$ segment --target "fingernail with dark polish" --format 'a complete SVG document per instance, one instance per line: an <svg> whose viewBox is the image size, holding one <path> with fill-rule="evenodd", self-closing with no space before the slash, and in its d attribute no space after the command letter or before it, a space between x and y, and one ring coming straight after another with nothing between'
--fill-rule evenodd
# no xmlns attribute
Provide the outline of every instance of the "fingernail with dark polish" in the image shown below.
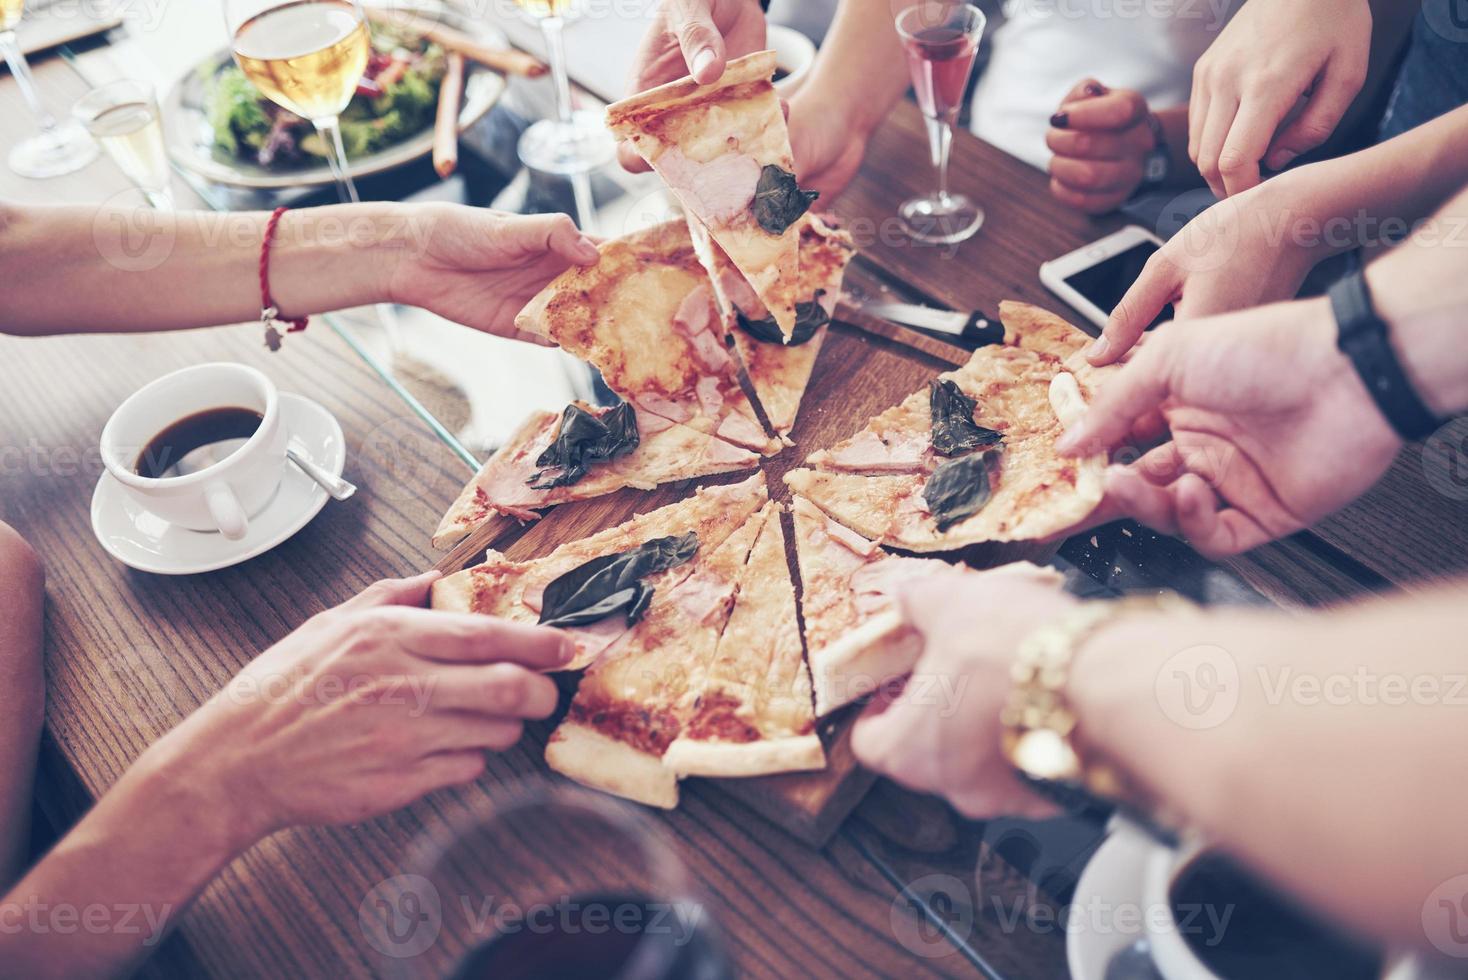
<svg viewBox="0 0 1468 980"><path fill-rule="evenodd" d="M1051 116L1049 121L1051 126L1055 128L1064 129L1068 127L1068 113L1064 111L1058 111Z"/></svg>

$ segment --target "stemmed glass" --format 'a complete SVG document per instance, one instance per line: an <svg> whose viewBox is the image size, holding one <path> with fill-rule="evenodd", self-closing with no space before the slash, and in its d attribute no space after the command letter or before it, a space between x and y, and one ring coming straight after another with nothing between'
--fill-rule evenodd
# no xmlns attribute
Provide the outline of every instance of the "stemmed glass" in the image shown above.
<svg viewBox="0 0 1468 980"><path fill-rule="evenodd" d="M537 121L523 133L518 144L518 156L527 167L541 172L565 176L584 174L610 161L615 153L615 145L599 113L573 110L563 40L564 24L573 0L516 0L517 4L540 23L555 93L556 118Z"/></svg>
<svg viewBox="0 0 1468 980"><path fill-rule="evenodd" d="M225 15L235 59L247 78L269 99L289 111L310 120L328 149L328 158L342 201L355 203L360 199L349 175L339 121L365 71L370 53L370 35L361 4L352 0L225 0Z"/></svg>
<svg viewBox="0 0 1468 980"><path fill-rule="evenodd" d="M161 210L173 210L174 204L171 187L171 173L164 142L157 102L152 87L137 81L120 80L95 88L79 99L73 109L73 116L102 146L118 167L142 192L152 207Z"/></svg>
<svg viewBox="0 0 1468 980"><path fill-rule="evenodd" d="M899 213L911 238L928 243L951 244L966 240L976 232L984 220L984 211L965 195L949 193L948 168L953 129L967 87L986 20L984 13L973 5L949 0L926 0L899 12L895 25L904 46L917 100L926 120L933 160L938 170L938 190L933 194L911 199L900 206Z"/></svg>
<svg viewBox="0 0 1468 980"><path fill-rule="evenodd" d="M20 47L16 32L23 13L24 0L0 0L0 51L14 76L41 132L18 143L11 151L8 162L11 170L22 177L41 179L59 176L77 171L96 158L98 149L82 127L73 122L59 123L40 101L27 61Z"/></svg>
<svg viewBox="0 0 1468 980"><path fill-rule="evenodd" d="M379 885L360 907L360 923L370 944L384 955L379 971L392 980L467 980L481 977L508 980L593 976L616 980L728 980L732 975L719 933L662 828L627 804L566 784L531 778L518 784L488 786L491 801L424 833L402 874Z"/></svg>

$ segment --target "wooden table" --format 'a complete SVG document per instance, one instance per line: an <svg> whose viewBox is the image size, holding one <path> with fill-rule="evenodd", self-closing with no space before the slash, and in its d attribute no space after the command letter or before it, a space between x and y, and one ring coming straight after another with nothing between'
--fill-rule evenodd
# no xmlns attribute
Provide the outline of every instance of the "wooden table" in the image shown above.
<svg viewBox="0 0 1468 980"><path fill-rule="evenodd" d="M434 563L427 535L466 477L463 464L329 329L312 329L275 357L260 350L256 326L168 335L0 341L0 515L35 543L48 567L47 644L49 703L40 797L50 819L64 827L109 786L144 748L208 697L250 658L313 613L347 597L377 577L410 573ZM708 782L689 783L679 810L659 817L710 903L742 975L972 976L983 962L1004 977L1064 977L1063 936L1056 930L1005 927L997 910L1048 899L984 846L983 826L959 820L946 806L881 781L825 848L802 845ZM337 414L347 435L349 475L363 490L351 503L331 506L289 543L241 566L209 575L172 579L130 572L105 556L89 531L88 504L99 470L93 447L114 404L142 383L174 367L211 359L237 360L263 368L283 390L308 392ZM357 907L374 884L401 872L412 838L510 778L541 772L542 728L523 745L493 758L482 782L360 826L287 832L263 842L231 865L199 900L149 970L167 976L359 976L381 967L357 926ZM950 253L903 243L888 224L894 203L931 183L924 135L915 110L904 105L875 137L862 173L837 205L865 249L854 278L923 301L990 310L1009 296L1056 308L1036 279L1036 265L1114 226L1071 214L1049 200L1041 174L961 134L952 161L955 185L982 200L990 215L981 236ZM1443 498L1426 485L1416 456L1408 452L1377 491L1319 528L1227 564L1268 598L1285 604L1322 602L1443 575L1468 562L1468 504ZM0 172L0 197L33 201L98 201L121 190L123 180L104 159L73 178L33 184ZM54 59L35 66L42 90L60 111L83 87L64 64ZM6 119L24 119L14 84L2 79L0 109ZM12 125L0 135L1 153L24 128Z"/></svg>

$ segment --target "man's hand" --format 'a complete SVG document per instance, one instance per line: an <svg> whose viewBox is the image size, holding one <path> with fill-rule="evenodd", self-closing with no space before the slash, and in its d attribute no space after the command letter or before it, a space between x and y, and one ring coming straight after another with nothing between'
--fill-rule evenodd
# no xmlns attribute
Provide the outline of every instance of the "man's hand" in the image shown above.
<svg viewBox="0 0 1468 980"><path fill-rule="evenodd" d="M1140 93L1130 90L1110 90L1094 79L1085 79L1072 89L1053 116L1045 141L1054 155L1050 161L1051 193L1060 201L1088 214L1108 213L1127 201L1144 179L1146 158L1156 146L1147 103Z"/></svg>
<svg viewBox="0 0 1468 980"><path fill-rule="evenodd" d="M572 652L571 640L559 631L474 615L421 609L436 572L410 579L380 581L344 604L317 615L261 655L154 748L191 772L190 783L213 786L245 842L289 825L354 823L401 807L434 790L475 780L485 768L484 751L506 749L520 739L523 719L548 717L557 705L557 686L539 672L565 665Z"/></svg>
<svg viewBox="0 0 1468 980"><path fill-rule="evenodd" d="M999 712L1010 686L1009 670L1017 644L1031 630L1063 613L1076 601L1026 566L1000 568L979 574L952 572L926 579L899 595L905 617L923 634L924 651L904 689L892 699L873 702L853 729L853 751L864 765L916 790L941 794L966 816L1051 815L1055 808L1024 788L1001 753Z"/></svg>
<svg viewBox="0 0 1468 980"><path fill-rule="evenodd" d="M1366 80L1373 18L1366 0L1248 0L1195 65L1189 112L1189 154L1214 193L1222 199L1259 184L1261 162L1272 171L1282 169L1293 159L1327 141Z"/></svg>
<svg viewBox="0 0 1468 980"><path fill-rule="evenodd" d="M1105 514L1133 516L1164 533L1181 535L1208 557L1236 554L1305 528L1356 499L1381 477L1401 446L1348 360L1337 348L1335 323L1326 299L1312 299L1266 306L1224 316L1175 322L1152 336L1102 389L1084 417L1057 445L1063 453L1087 454L1121 447L1160 415L1172 438L1129 465L1107 470Z"/></svg>
<svg viewBox="0 0 1468 980"><path fill-rule="evenodd" d="M1167 305L1173 303L1178 320L1198 318L1294 298L1312 267L1330 253L1321 226L1331 216L1312 212L1311 167L1293 171L1212 206L1187 224L1147 261L1142 272L1114 308L1100 338L1088 351L1088 358L1097 366L1114 362L1127 353Z"/></svg>
<svg viewBox="0 0 1468 980"><path fill-rule="evenodd" d="M721 77L729 60L764 49L766 33L765 15L756 0L664 0L636 55L628 92L635 93L690 75L701 84L712 84ZM619 147L619 159L628 170L647 171L648 165L625 140Z"/></svg>
<svg viewBox="0 0 1468 980"><path fill-rule="evenodd" d="M402 228L395 230L388 258L390 291L393 301L426 308L451 320L491 333L544 344L542 339L516 330L513 318L550 280L573 264L587 265L598 261L597 249L566 214L516 215L455 205L434 204L404 208Z"/></svg>

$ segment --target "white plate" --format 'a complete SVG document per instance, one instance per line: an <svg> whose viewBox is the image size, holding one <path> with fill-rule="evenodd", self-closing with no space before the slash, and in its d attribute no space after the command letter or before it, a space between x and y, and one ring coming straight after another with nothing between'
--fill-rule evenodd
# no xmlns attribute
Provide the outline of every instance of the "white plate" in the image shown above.
<svg viewBox="0 0 1468 980"><path fill-rule="evenodd" d="M1071 905L1071 922L1067 932L1067 961L1072 980L1104 980L1107 968L1116 954L1147 935L1143 916L1123 913L1122 908L1144 912L1144 878L1147 860L1155 845L1140 831L1123 821L1112 820L1110 834L1087 863L1077 883Z"/></svg>
<svg viewBox="0 0 1468 980"><path fill-rule="evenodd" d="M168 92L160 105L169 156L177 166L214 184L257 189L275 189L330 185L334 179L327 161L275 168L217 152L213 147L213 130L204 111L207 81L234 59L228 48L221 48L179 79ZM408 163L431 152L435 128L430 124L418 133L384 149L348 161L348 172L354 180ZM481 119L497 102L507 87L505 77L468 60L459 125L461 132ZM488 47L503 48L510 44L502 32L465 13L453 3L426 2L397 7L423 14L470 35Z"/></svg>
<svg viewBox="0 0 1468 980"><path fill-rule="evenodd" d="M231 542L218 533L193 531L170 524L148 511L124 490L110 473L104 472L94 492L91 511L93 531L106 551L121 562L140 571L171 575L196 574L232 566L257 556L282 543L307 524L329 500L328 494L294 465L287 463L279 488L266 508L251 517L245 538ZM318 403L297 394L280 394L281 415L293 449L337 476L343 472L346 446L341 428L332 414Z"/></svg>

